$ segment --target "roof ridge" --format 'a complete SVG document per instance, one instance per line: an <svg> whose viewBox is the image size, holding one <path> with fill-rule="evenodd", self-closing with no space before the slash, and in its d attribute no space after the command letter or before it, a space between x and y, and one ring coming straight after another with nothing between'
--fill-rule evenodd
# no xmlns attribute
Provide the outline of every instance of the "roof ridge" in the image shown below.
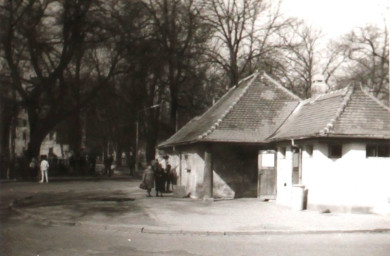
<svg viewBox="0 0 390 256"><path fill-rule="evenodd" d="M255 72L250 75L249 75L246 77L245 77L238 81L237 85L233 86L235 87L240 85L238 84L242 84L241 83L246 81L247 80L248 80L259 73L258 72L257 69Z"/></svg>
<svg viewBox="0 0 390 256"><path fill-rule="evenodd" d="M287 93L291 96L295 98L300 101L303 101L300 97L296 95L288 89L286 88L274 79L271 77L264 71L262 75L272 82L275 85Z"/></svg>
<svg viewBox="0 0 390 256"><path fill-rule="evenodd" d="M331 119L329 123L320 131L320 134L323 135L328 134L333 127L338 118L339 118L344 111L351 98L351 96L354 90L354 86L353 85L349 85L351 86L348 86L346 91L344 95L344 99L337 111L335 117ZM344 87L343 89L345 89Z"/></svg>
<svg viewBox="0 0 390 256"><path fill-rule="evenodd" d="M323 93L313 98L309 98L304 101L309 100L309 101L312 100L314 102L318 100L322 100L320 99L326 96L331 96L329 95L334 94L344 91L342 90L346 90L345 94L348 90L348 87L350 86L347 86L341 89L330 91L326 93Z"/></svg>
<svg viewBox="0 0 390 256"><path fill-rule="evenodd" d="M376 97L369 92L365 90L362 86L361 84L360 86L359 86L363 93L374 101L382 107L386 109L388 111L390 111L390 107L389 107L384 104Z"/></svg>
<svg viewBox="0 0 390 256"><path fill-rule="evenodd" d="M237 98L226 110L222 115L207 131L202 134L198 136L198 139L202 139L209 135L210 134L220 125L223 120L227 115L233 108L244 95L248 90L248 89L253 83L258 74L259 73L255 73L250 76L245 78L245 80L244 79L239 82L245 81L250 78L251 77L252 77L252 81L250 81L246 87L240 94Z"/></svg>

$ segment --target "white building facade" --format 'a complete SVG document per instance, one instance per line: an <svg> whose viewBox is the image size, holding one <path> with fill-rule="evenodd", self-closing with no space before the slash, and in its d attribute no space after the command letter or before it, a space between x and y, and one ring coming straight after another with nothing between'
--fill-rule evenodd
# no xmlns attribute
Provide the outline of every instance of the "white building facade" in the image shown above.
<svg viewBox="0 0 390 256"><path fill-rule="evenodd" d="M307 191L301 194L305 206L322 211L365 212L390 213L390 109L358 86L352 86L336 91L328 92L323 83L319 84L321 88L314 89L312 97L305 100L300 99L266 75L256 73L242 81L228 92L223 97L201 116L191 121L170 138L159 145L160 149L175 155L186 156L180 162L182 179L181 184L196 198L212 197L217 198L257 197L263 200L271 200L275 199L277 203L289 206L296 206L297 191ZM192 170L182 172L185 168Z"/></svg>

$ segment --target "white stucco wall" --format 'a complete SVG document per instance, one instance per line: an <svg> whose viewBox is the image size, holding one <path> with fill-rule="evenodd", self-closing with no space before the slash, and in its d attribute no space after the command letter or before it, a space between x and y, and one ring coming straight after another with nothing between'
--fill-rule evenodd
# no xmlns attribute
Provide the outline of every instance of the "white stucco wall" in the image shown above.
<svg viewBox="0 0 390 256"><path fill-rule="evenodd" d="M277 149L277 203L285 205L289 205L291 202L291 198L292 176L292 154L291 147L287 144L280 144ZM284 156L280 151L283 146L286 150Z"/></svg>
<svg viewBox="0 0 390 256"><path fill-rule="evenodd" d="M308 197L308 203L315 205L327 205L353 207L369 207L373 208L388 204L390 196L390 158L376 157L366 157L366 143L362 142L344 142L342 149L342 157L337 159L328 158L328 143L313 142L313 155L311 156L303 149L302 156L302 183L309 190ZM278 157L278 190L277 201L282 204L289 204L291 201L291 176L292 168L291 147L286 152L286 159Z"/></svg>
<svg viewBox="0 0 390 256"><path fill-rule="evenodd" d="M168 161L171 165L176 171L178 179L177 181L177 185L184 186L186 194L190 194L190 198L203 198L204 194L203 184L204 180L204 169L205 165L204 161L202 157L202 151L198 151L194 149L188 149L180 154L170 154ZM213 198L234 198L234 192L218 174L214 169L213 174ZM159 161L165 165L163 160ZM190 168L191 172L186 171Z"/></svg>
<svg viewBox="0 0 390 256"><path fill-rule="evenodd" d="M194 150L188 150L184 153L180 154L170 154L168 161L176 172L177 176L177 185L185 187L186 194L190 194L190 198L201 198L203 195L203 184L204 166L204 162L199 153ZM166 161L159 159L159 161L165 168ZM187 170L191 170L190 172Z"/></svg>
<svg viewBox="0 0 390 256"><path fill-rule="evenodd" d="M185 154L182 160L182 183L186 188L186 192L189 193L191 198L201 198L203 193L204 164L203 160L198 153L194 152L193 153ZM192 170L189 173L188 170Z"/></svg>

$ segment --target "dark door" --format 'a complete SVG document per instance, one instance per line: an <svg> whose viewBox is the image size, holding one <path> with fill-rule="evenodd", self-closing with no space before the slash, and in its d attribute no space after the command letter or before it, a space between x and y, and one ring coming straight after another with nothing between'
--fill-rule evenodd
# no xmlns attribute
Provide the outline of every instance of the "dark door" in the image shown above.
<svg viewBox="0 0 390 256"><path fill-rule="evenodd" d="M276 152L273 150L263 150L259 151L258 160L258 197L261 199L276 199Z"/></svg>

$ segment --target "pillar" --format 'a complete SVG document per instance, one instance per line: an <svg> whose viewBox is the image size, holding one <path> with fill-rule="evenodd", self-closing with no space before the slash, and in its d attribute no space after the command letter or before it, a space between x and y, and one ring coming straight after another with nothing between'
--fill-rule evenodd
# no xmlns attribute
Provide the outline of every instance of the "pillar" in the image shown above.
<svg viewBox="0 0 390 256"><path fill-rule="evenodd" d="M211 150L209 148L205 150L204 157L205 164L204 171L204 179L203 183L204 191L204 199L209 199L213 198L213 158Z"/></svg>

